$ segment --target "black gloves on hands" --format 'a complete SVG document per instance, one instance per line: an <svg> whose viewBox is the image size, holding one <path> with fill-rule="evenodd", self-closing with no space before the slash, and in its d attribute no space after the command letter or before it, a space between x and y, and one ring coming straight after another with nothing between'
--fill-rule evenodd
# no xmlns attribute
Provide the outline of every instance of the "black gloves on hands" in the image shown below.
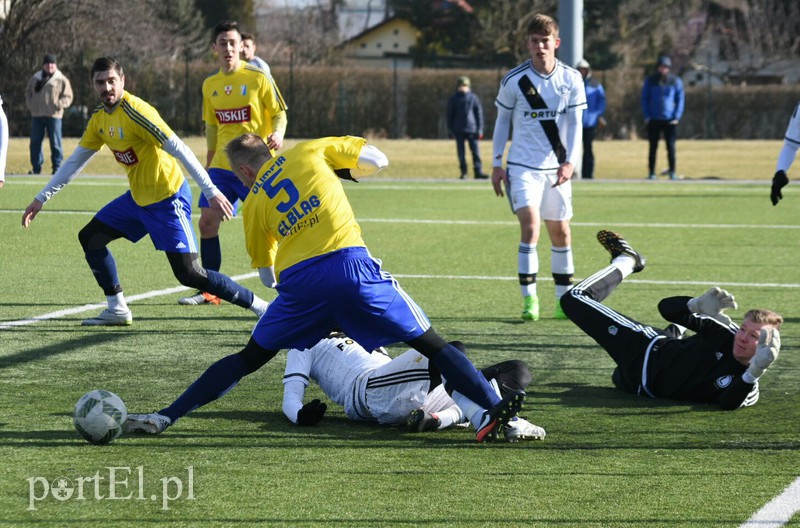
<svg viewBox="0 0 800 528"><path fill-rule="evenodd" d="M297 425L302 426L315 426L321 421L327 409L327 405L318 399L315 399L305 404L298 412L297 419Z"/></svg>
<svg viewBox="0 0 800 528"><path fill-rule="evenodd" d="M785 172L786 171L779 170L775 174L772 180L772 185L770 198L774 206L783 198L781 191L781 189L789 183L789 180Z"/></svg>

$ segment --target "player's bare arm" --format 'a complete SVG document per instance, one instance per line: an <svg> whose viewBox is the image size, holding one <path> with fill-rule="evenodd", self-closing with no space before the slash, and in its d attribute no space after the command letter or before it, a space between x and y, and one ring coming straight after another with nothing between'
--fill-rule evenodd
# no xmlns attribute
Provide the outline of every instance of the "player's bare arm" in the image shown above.
<svg viewBox="0 0 800 528"><path fill-rule="evenodd" d="M493 167L491 181L492 179L492 185L497 197L503 197L504 195L503 187L508 184L508 180L507 171L501 167Z"/></svg>
<svg viewBox="0 0 800 528"><path fill-rule="evenodd" d="M574 168L573 164L569 162L565 162L558 167L557 174L557 179L552 187L556 187L563 184L571 179L574 173Z"/></svg>
<svg viewBox="0 0 800 528"><path fill-rule="evenodd" d="M25 210L22 217L22 227L27 228L42 208L43 204L35 198Z"/></svg>

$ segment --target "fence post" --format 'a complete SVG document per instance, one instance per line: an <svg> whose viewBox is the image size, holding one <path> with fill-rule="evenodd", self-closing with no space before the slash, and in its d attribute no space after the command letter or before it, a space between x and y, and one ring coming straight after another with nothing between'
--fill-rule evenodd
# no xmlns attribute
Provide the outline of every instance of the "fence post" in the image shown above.
<svg viewBox="0 0 800 528"><path fill-rule="evenodd" d="M714 129L713 120L713 108L712 85L712 56L709 51L707 60L706 87L706 108L705 139L710 139L716 136Z"/></svg>

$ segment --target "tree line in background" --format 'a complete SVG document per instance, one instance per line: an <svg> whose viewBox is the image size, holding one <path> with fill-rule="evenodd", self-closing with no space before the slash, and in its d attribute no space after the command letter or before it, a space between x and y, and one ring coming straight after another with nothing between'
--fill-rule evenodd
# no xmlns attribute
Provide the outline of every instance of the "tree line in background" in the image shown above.
<svg viewBox="0 0 800 528"><path fill-rule="evenodd" d="M271 64L276 79L290 106L289 134L301 137L334 133L371 133L393 137L441 137L445 133L438 119L453 88L453 70L436 73L428 67L441 65L442 57L456 57L454 65L473 76L473 88L482 95L488 122L494 119L493 101L500 78L505 71L528 56L524 45L526 17L535 12L557 14L558 0L469 0L469 10L444 0L387 0L389 12L414 24L421 32L412 53L418 71L396 73L347 67L337 53L340 40L336 19L348 0L318 0L304 8L272 12L260 25L259 54ZM29 77L41 67L42 54L54 51L59 57L59 66L72 81L76 97L73 109L65 115L65 135L80 135L88 111L95 103L88 76L92 59L102 55L117 56L127 71L128 89L156 105L170 124L183 133L202 134L200 88L203 78L216 68L209 44L211 28L221 19L237 19L245 30L255 29L254 0L140 0L116 3L112 9L103 0L10 0L0 35L0 90L14 135L27 135L29 122L22 95ZM731 42L757 49L762 62L800 55L800 4L795 0L584 0L585 55L609 91L611 126L605 133L607 137L635 137L640 119L637 88L658 54L665 51L688 60L698 40L696 19L703 19L705 27L722 28ZM791 90L773 87L778 104L768 105L755 96L760 89L732 89L733 97L715 89L714 96L697 89L688 101L695 109L686 115L700 120L692 126L680 127L687 137L781 137L767 124L752 130L734 116L721 120L724 114L764 112L782 126L790 109ZM373 104L384 113L368 110Z"/></svg>
<svg viewBox="0 0 800 528"><path fill-rule="evenodd" d="M584 40L585 58L597 69L638 68L651 66L660 52L685 57L692 56L703 30L714 29L758 53L760 60L800 56L800 2L795 0L584 0ZM559 0L469 0L470 11L460 8L457 2L430 0L388 0L396 15L412 22L422 33L413 52L416 66L429 66L443 56L454 54L468 57L480 64L496 64L514 65L528 57L524 46L526 18L532 13L545 13L557 17Z"/></svg>

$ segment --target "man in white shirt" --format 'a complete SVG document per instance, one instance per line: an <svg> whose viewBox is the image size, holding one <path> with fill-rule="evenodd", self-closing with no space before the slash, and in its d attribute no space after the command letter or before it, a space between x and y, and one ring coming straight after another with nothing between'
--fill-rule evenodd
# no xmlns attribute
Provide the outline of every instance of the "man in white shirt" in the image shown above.
<svg viewBox="0 0 800 528"><path fill-rule="evenodd" d="M539 320L539 301L536 284L539 262L537 251L541 218L546 225L551 243L551 269L555 285L555 319L566 319L558 301L571 286L574 272L570 225L572 214L571 178L581 154L582 130L582 111L587 106L583 81L579 72L555 59L555 51L560 43L557 23L550 17L540 14L533 17L527 27L527 45L532 57L513 69L504 77L495 103L498 111L493 141L493 160L492 183L497 196L504 197L504 190L519 221L521 231L518 258L519 281L524 303L522 320ZM506 162L507 169L503 169L503 157L511 125L513 125L513 135Z"/></svg>
<svg viewBox="0 0 800 528"><path fill-rule="evenodd" d="M415 350L411 349L392 359L381 349L370 352L342 333L333 333L310 348L289 350L283 379L284 387L283 411L289 420L300 426L318 425L328 407L317 398L304 404L305 391L312 380L317 382L325 394L342 407L350 420L375 422L386 425L407 425L410 430L417 432L442 429L469 422L476 428L486 410L455 391L448 392L438 373L431 370L428 359ZM511 360L487 368L481 371L488 380L494 380L495 389L501 394L505 390L523 390L531 383L531 374L523 361ZM529 439L543 439L546 433L543 429L522 418L511 419L503 431L505 439L510 442ZM463 352L462 343L452 342L454 346Z"/></svg>
<svg viewBox="0 0 800 528"><path fill-rule="evenodd" d="M242 33L242 59L266 72L267 74L271 75L270 69L267 63L261 58L256 55L256 46L254 36L249 33Z"/></svg>
<svg viewBox="0 0 800 528"><path fill-rule="evenodd" d="M800 145L800 102L795 108L787 128L783 146L778 159L776 167L776 172L773 178L771 192L771 200L774 206L783 198L781 189L789 183L787 172L793 163Z"/></svg>

